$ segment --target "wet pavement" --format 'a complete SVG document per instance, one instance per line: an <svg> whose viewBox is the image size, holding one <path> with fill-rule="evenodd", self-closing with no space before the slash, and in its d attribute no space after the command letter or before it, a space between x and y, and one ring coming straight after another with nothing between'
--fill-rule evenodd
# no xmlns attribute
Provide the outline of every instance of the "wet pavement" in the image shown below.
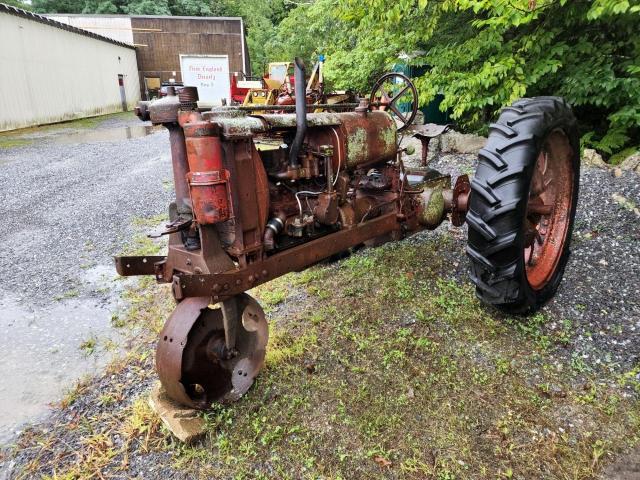
<svg viewBox="0 0 640 480"><path fill-rule="evenodd" d="M3 360L0 366L0 377L4 380L0 385L0 443L8 442L24 422L37 418L46 412L48 403L58 400L62 389L72 386L69 382L87 373L100 371L113 353L105 349L104 344L108 338L117 343L117 336L110 325L111 306L97 306L93 302L80 299L73 299L43 308L35 308L18 300L8 292L0 292L0 343L3 353ZM80 348L83 343L87 345L84 349ZM95 348L90 344L95 341Z"/></svg>
<svg viewBox="0 0 640 480"><path fill-rule="evenodd" d="M4 225L0 232L0 264L4 267L0 280L0 379L0 445L9 443L24 423L46 414L51 404L60 400L80 377L99 371L118 350L118 330L112 326L112 314L124 308L119 294L128 280L118 279L112 264L112 256L121 252L127 242L140 229L133 226L134 220L163 214L171 196L171 172L167 131L140 122L133 114L122 114L98 120L88 128L78 128L72 123L25 130L14 135L3 133L3 139L10 138L9 148L0 145L0 213Z"/></svg>
<svg viewBox="0 0 640 480"><path fill-rule="evenodd" d="M159 126L144 125L132 125L120 127L105 128L94 130L76 132L68 135L59 135L54 138L55 143L68 144L78 144L102 142L111 142L142 137L162 131L163 127Z"/></svg>

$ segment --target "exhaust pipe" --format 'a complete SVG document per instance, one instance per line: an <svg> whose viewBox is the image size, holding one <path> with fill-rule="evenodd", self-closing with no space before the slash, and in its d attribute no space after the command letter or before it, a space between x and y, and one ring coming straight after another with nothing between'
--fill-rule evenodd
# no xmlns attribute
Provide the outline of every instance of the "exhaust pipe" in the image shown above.
<svg viewBox="0 0 640 480"><path fill-rule="evenodd" d="M299 168L298 155L307 131L306 93L305 66L303 60L297 56L294 61L295 69L294 86L296 117L296 134L290 148L289 161L289 165L291 169Z"/></svg>

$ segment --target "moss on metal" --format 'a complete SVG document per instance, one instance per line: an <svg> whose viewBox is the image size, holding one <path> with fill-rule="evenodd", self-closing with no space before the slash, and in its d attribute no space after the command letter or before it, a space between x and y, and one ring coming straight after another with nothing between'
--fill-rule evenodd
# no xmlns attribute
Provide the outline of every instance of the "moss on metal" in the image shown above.
<svg viewBox="0 0 640 480"><path fill-rule="evenodd" d="M347 164L351 167L355 167L366 159L368 155L367 131L363 128L357 128L348 136L347 143Z"/></svg>
<svg viewBox="0 0 640 480"><path fill-rule="evenodd" d="M386 129L382 129L380 133L381 138L385 145L385 149L389 149L395 147L397 144L397 129L394 122L393 127Z"/></svg>
<svg viewBox="0 0 640 480"><path fill-rule="evenodd" d="M441 220L445 210L444 199L442 189L438 187L433 190L426 201L426 203L422 212L421 218L419 219L420 223L428 227L432 228L440 224L440 220Z"/></svg>
<svg viewBox="0 0 640 480"><path fill-rule="evenodd" d="M263 133L267 131L267 126L261 119L248 116L247 117L229 118L223 118L219 119L212 118L211 120L220 124L223 134L227 138L236 138L252 136L257 133Z"/></svg>

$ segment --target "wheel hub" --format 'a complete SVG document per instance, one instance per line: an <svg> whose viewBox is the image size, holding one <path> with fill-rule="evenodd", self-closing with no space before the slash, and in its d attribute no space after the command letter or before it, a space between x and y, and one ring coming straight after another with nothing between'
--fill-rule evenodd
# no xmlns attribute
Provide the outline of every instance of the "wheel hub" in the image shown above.
<svg viewBox="0 0 640 480"><path fill-rule="evenodd" d="M524 237L524 254L527 279L533 290L539 290L546 286L555 271L566 241L570 220L569 215L573 193L573 175L571 159L573 152L568 138L562 130L554 130L547 137L535 164L527 206Z"/></svg>

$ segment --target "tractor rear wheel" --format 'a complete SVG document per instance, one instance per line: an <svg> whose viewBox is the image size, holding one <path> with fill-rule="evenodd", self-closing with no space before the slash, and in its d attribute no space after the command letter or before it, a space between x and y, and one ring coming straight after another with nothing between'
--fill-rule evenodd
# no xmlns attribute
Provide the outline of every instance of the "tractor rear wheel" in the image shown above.
<svg viewBox="0 0 640 480"><path fill-rule="evenodd" d="M484 302L510 313L529 313L538 309L554 295L560 283L567 263L578 195L579 177L579 141L575 117L566 102L558 97L537 97L520 100L503 110L497 122L491 125L487 144L479 153L479 164L473 181L468 214L468 242L467 253L471 261L471 278L475 285L477 296Z"/></svg>

